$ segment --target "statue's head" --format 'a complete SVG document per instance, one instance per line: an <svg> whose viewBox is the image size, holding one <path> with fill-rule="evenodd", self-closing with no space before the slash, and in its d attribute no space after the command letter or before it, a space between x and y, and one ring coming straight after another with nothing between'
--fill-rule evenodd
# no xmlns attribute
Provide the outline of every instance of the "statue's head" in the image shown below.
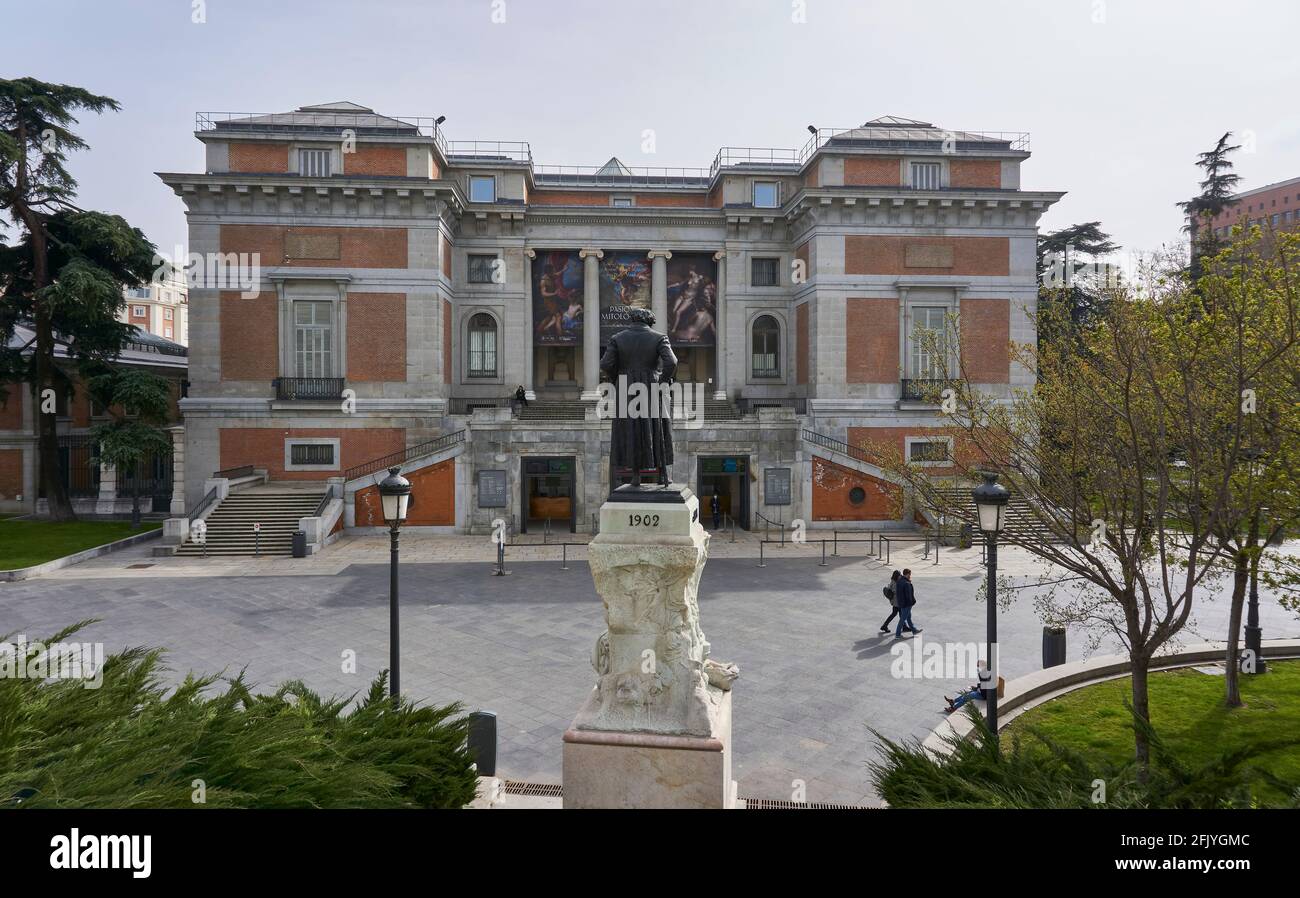
<svg viewBox="0 0 1300 898"><path fill-rule="evenodd" d="M642 324L652 328L655 325L656 319L652 311L647 309L636 307L629 309L629 318L633 324Z"/></svg>

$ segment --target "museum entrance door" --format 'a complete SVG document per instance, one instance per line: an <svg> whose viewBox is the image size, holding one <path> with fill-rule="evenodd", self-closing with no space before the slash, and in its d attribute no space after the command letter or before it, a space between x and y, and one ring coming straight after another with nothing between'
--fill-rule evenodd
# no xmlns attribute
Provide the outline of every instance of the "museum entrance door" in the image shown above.
<svg viewBox="0 0 1300 898"><path fill-rule="evenodd" d="M697 493L700 503L701 520L707 529L713 529L711 498L714 492L718 493L721 514L730 515L741 529L749 530L749 491L748 487L749 459L744 456L705 456L698 459L698 486Z"/></svg>
<svg viewBox="0 0 1300 898"><path fill-rule="evenodd" d="M574 457L524 457L523 462L523 475L521 479L521 532L544 532L549 519L551 529L562 528L575 533L576 516L575 461Z"/></svg>

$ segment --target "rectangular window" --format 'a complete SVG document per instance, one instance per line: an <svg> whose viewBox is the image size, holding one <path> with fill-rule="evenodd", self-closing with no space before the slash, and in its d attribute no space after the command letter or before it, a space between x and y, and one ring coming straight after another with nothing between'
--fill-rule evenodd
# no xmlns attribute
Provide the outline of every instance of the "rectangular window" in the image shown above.
<svg viewBox="0 0 1300 898"><path fill-rule="evenodd" d="M941 188L941 163L924 163L914 162L911 164L912 184L913 189L937 190Z"/></svg>
<svg viewBox="0 0 1300 898"><path fill-rule="evenodd" d="M912 378L920 380L941 380L947 377L945 321L947 309L943 307L914 307L912 311Z"/></svg>
<svg viewBox="0 0 1300 898"><path fill-rule="evenodd" d="M173 338L173 328L170 326L165 326L163 336L169 339Z"/></svg>
<svg viewBox="0 0 1300 898"><path fill-rule="evenodd" d="M779 182L773 181L755 181L753 185L753 206L760 208L777 208L779 204Z"/></svg>
<svg viewBox="0 0 1300 898"><path fill-rule="evenodd" d="M315 466L320 465L333 466L335 462L335 445L331 443L295 443L290 445L291 455L291 465L308 465Z"/></svg>
<svg viewBox="0 0 1300 898"><path fill-rule="evenodd" d="M633 207L633 201L631 197L613 197L610 204L615 207Z"/></svg>
<svg viewBox="0 0 1300 898"><path fill-rule="evenodd" d="M492 203L496 201L494 176L470 176L470 203Z"/></svg>
<svg viewBox="0 0 1300 898"><path fill-rule="evenodd" d="M752 259L751 285L756 287L779 286L779 258L767 257L756 257Z"/></svg>
<svg viewBox="0 0 1300 898"><path fill-rule="evenodd" d="M498 258L496 255L472 254L469 257L469 282L482 284L494 282L493 276L494 268Z"/></svg>
<svg viewBox="0 0 1300 898"><path fill-rule="evenodd" d="M330 149L300 149L299 154L299 175L305 177L328 177L330 173Z"/></svg>
<svg viewBox="0 0 1300 898"><path fill-rule="evenodd" d="M174 310L170 308L164 308L163 312L163 316L164 320L171 321L174 317Z"/></svg>
<svg viewBox="0 0 1300 898"><path fill-rule="evenodd" d="M147 317L147 307L138 305L132 307L132 317Z"/></svg>
<svg viewBox="0 0 1300 898"><path fill-rule="evenodd" d="M913 462L944 462L949 460L949 444L947 440L919 440L909 442L908 450L908 461Z"/></svg>
<svg viewBox="0 0 1300 898"><path fill-rule="evenodd" d="M299 301L294 303L294 332L295 376L300 378L323 377L332 377L333 333L332 303L320 301Z"/></svg>

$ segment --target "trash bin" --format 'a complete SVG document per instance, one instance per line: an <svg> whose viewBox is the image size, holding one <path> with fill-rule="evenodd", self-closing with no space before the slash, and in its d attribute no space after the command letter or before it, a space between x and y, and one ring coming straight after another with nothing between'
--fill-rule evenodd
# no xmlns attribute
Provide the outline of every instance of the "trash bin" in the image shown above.
<svg viewBox="0 0 1300 898"><path fill-rule="evenodd" d="M496 713L489 711L476 711L469 714L468 725L467 750L476 765L478 776L495 776L495 767L497 747L497 724Z"/></svg>
<svg viewBox="0 0 1300 898"><path fill-rule="evenodd" d="M1066 632L1064 628L1045 627L1043 628L1042 647L1043 669L1064 664L1066 660Z"/></svg>
<svg viewBox="0 0 1300 898"><path fill-rule="evenodd" d="M297 558L305 558L307 554L307 548L306 535L305 531L299 530L293 533L292 540L292 557Z"/></svg>

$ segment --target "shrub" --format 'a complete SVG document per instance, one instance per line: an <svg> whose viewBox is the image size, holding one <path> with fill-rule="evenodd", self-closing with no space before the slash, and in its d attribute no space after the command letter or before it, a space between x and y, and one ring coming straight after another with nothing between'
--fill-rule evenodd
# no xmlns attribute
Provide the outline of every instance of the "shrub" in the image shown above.
<svg viewBox="0 0 1300 898"><path fill-rule="evenodd" d="M387 694L387 673L381 675L347 714L356 697L323 699L295 680L269 694L254 694L240 672L222 692L213 688L223 677L190 675L169 694L163 680L162 649L133 648L105 658L101 688L87 689L82 681L0 678L0 806L79 808L121 808L236 807L243 808L372 807L457 808L475 796L476 775L465 747L467 724L460 704L421 708L404 699L396 709ZM51 637L46 644L62 641L92 621L84 621ZM198 779L206 792L202 805L193 799Z"/></svg>

